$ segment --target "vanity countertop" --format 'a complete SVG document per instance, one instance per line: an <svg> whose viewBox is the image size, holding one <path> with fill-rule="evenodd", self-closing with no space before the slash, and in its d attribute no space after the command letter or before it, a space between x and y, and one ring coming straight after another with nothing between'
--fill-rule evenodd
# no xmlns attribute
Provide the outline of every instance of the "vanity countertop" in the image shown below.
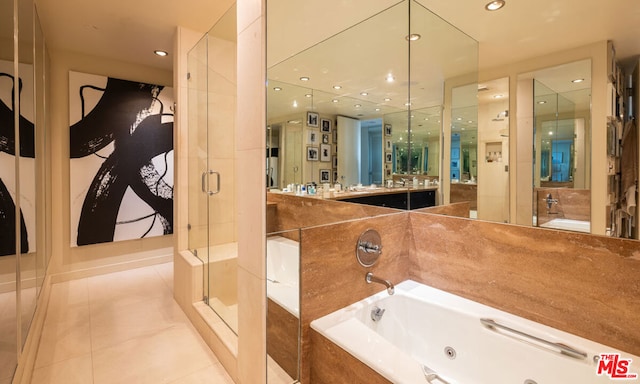
<svg viewBox="0 0 640 384"><path fill-rule="evenodd" d="M373 188L369 187L363 187L348 191L344 190L339 192L332 190L329 197L325 199L340 200L357 197L367 196L396 194L401 193L434 190L438 190L438 186L419 186L418 188L408 187L396 187L392 188L380 187ZM323 199L323 195L322 192L312 195L305 194L304 197ZM275 192L290 195L296 195L292 192Z"/></svg>

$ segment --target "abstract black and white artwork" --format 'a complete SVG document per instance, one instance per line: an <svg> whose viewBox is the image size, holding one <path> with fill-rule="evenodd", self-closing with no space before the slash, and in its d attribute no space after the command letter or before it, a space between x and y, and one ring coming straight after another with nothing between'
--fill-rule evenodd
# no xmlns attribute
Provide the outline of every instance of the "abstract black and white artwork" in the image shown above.
<svg viewBox="0 0 640 384"><path fill-rule="evenodd" d="M0 256L16 255L16 194L17 190L15 168L16 162L19 158L20 180L20 213L21 253L35 252L35 208L35 139L33 94L33 66L28 64L19 64L18 70L19 76L18 80L14 75L14 62L0 60ZM19 105L19 157L16 157L16 149L14 112ZM18 84L18 92L15 91L14 84Z"/></svg>
<svg viewBox="0 0 640 384"><path fill-rule="evenodd" d="M69 75L70 93L70 152L71 246L78 246L166 235L173 233L173 91L168 87L70 71Z"/></svg>

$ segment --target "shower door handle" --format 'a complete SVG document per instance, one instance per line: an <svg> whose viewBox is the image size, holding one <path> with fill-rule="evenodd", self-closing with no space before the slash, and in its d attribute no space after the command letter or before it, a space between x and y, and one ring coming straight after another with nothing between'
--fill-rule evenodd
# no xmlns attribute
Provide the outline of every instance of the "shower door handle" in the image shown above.
<svg viewBox="0 0 640 384"><path fill-rule="evenodd" d="M220 192L220 173L216 171L210 170L207 171L202 173L201 180L201 186L202 192L203 192L210 196L217 194ZM215 174L216 176L216 189L217 190L213 191L207 189L206 184L207 175L212 175Z"/></svg>

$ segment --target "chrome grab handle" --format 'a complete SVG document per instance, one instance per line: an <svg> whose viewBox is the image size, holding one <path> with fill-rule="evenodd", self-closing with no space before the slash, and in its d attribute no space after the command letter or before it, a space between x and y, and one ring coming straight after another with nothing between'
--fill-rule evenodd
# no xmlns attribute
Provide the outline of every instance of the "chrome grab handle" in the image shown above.
<svg viewBox="0 0 640 384"><path fill-rule="evenodd" d="M495 331L499 329L515 334L524 338L532 340L543 345L557 350L561 354L577 359L587 359L588 354L565 345L564 344L552 342L526 333L509 327L498 323L491 319L483 318L479 321L486 327Z"/></svg>
<svg viewBox="0 0 640 384"><path fill-rule="evenodd" d="M202 173L201 180L201 188L203 193L205 193L210 196L217 194L220 192L220 173L216 171L210 170L207 171ZM215 191L207 190L206 183L206 179L207 175L212 175L215 174L216 176L216 189Z"/></svg>

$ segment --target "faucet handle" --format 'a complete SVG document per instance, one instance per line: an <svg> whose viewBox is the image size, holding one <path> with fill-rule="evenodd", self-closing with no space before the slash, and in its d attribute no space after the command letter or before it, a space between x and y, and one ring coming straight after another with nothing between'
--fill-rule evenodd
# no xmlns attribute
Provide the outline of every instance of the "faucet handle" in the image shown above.
<svg viewBox="0 0 640 384"><path fill-rule="evenodd" d="M366 241L362 241L358 243L358 248L363 251L367 253L371 253L380 254L382 253L382 246L378 244L376 244Z"/></svg>

